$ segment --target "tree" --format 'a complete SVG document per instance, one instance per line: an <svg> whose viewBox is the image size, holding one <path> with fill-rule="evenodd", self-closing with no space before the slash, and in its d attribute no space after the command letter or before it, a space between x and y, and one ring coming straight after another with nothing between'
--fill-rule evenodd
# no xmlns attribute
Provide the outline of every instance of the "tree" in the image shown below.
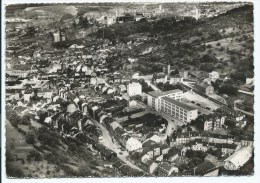
<svg viewBox="0 0 260 183"><path fill-rule="evenodd" d="M211 82L211 84L214 88L215 90L219 90L218 89L223 82L222 80L218 79L214 82Z"/></svg>
<svg viewBox="0 0 260 183"><path fill-rule="evenodd" d="M192 129L189 125L187 128L188 133L189 132L193 131L192 130Z"/></svg>
<svg viewBox="0 0 260 183"><path fill-rule="evenodd" d="M24 166L25 162L25 161L22 157L21 162Z"/></svg>
<svg viewBox="0 0 260 183"><path fill-rule="evenodd" d="M73 142L69 144L68 149L73 152L77 152L78 150L78 145L77 147L76 143Z"/></svg>
<svg viewBox="0 0 260 183"><path fill-rule="evenodd" d="M195 154L193 150L189 149L188 149L185 154L186 157L189 158L195 157L194 156Z"/></svg>
<svg viewBox="0 0 260 183"><path fill-rule="evenodd" d="M6 112L6 117L10 122L10 123L13 127L17 128L18 126L21 122L21 117L12 109L8 110Z"/></svg>
<svg viewBox="0 0 260 183"><path fill-rule="evenodd" d="M22 116L21 120L21 124L24 125L28 126L29 125L31 124L30 121L31 118L30 117L28 114L24 114L26 115Z"/></svg>
<svg viewBox="0 0 260 183"><path fill-rule="evenodd" d="M219 60L213 55L206 54L204 55L200 58L200 62L205 63L215 63Z"/></svg>
<svg viewBox="0 0 260 183"><path fill-rule="evenodd" d="M86 177L93 175L92 174L92 172L89 166L85 163L84 163L80 165L78 169L78 172L79 176Z"/></svg>
<svg viewBox="0 0 260 183"><path fill-rule="evenodd" d="M34 144L35 142L35 135L33 133L30 133L26 134L26 142L29 144Z"/></svg>
<svg viewBox="0 0 260 183"><path fill-rule="evenodd" d="M24 178L24 174L22 170L18 168L18 166L13 165L7 162L6 165L6 173L8 177L15 177Z"/></svg>
<svg viewBox="0 0 260 183"><path fill-rule="evenodd" d="M182 128L177 128L177 132L182 133Z"/></svg>
<svg viewBox="0 0 260 183"><path fill-rule="evenodd" d="M222 94L235 95L233 96L237 95L238 91L239 90L235 87L231 85L229 85L223 84L225 85L221 85L218 90L219 95L220 94Z"/></svg>
<svg viewBox="0 0 260 183"><path fill-rule="evenodd" d="M245 83L246 82L246 78L245 73L241 72L234 72L233 74L232 72L230 76L232 80L233 79L235 81L241 81Z"/></svg>

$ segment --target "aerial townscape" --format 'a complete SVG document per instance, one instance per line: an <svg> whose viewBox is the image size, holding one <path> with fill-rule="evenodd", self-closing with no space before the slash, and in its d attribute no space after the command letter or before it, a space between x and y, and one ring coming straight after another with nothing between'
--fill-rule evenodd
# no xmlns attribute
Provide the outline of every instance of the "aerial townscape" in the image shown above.
<svg viewBox="0 0 260 183"><path fill-rule="evenodd" d="M49 178L72 177L156 177L197 176L246 176L254 174L254 33L253 4L240 2L203 3L81 3L59 4L14 4L5 6L5 81L6 175L10 178Z"/></svg>

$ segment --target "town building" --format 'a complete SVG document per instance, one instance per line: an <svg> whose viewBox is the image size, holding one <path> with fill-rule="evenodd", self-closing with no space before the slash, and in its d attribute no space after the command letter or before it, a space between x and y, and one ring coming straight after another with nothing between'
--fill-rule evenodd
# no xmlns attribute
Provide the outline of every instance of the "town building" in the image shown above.
<svg viewBox="0 0 260 183"><path fill-rule="evenodd" d="M129 83L127 86L127 94L130 96L138 95L142 93L142 86L138 83Z"/></svg>
<svg viewBox="0 0 260 183"><path fill-rule="evenodd" d="M196 119L198 115L198 110L184 103L180 102L180 99L181 101L183 95L183 91L176 89L177 90L172 90L164 92L153 91L148 93L148 106L151 107L157 111L161 111L171 116L184 122L189 122L193 119Z"/></svg>
<svg viewBox="0 0 260 183"><path fill-rule="evenodd" d="M158 171L157 169L158 173L158 176L170 176L173 172L178 173L178 168L169 164L170 163L165 162L161 163L158 167Z"/></svg>
<svg viewBox="0 0 260 183"><path fill-rule="evenodd" d="M175 85L176 84L183 82L183 77L180 76L180 75L177 75L173 76L169 76L168 78L169 84Z"/></svg>
<svg viewBox="0 0 260 183"><path fill-rule="evenodd" d="M138 140L132 137L130 138L126 141L126 148L129 152L143 148L142 147L142 143Z"/></svg>
<svg viewBox="0 0 260 183"><path fill-rule="evenodd" d="M173 99L174 98L166 97L162 97L161 102L159 106L159 110L177 119L186 123L197 118L198 116L198 109L196 109L186 104Z"/></svg>
<svg viewBox="0 0 260 183"><path fill-rule="evenodd" d="M212 85L205 82L203 83L202 83L199 85L197 85L197 88L199 88L199 91L209 96L210 95L214 94L214 87Z"/></svg>
<svg viewBox="0 0 260 183"><path fill-rule="evenodd" d="M147 97L148 102L148 106L151 107L157 111L159 111L159 106L161 102L162 97L166 97L166 96L175 99L173 100L178 100L182 99L183 95L183 91L182 91L178 89L174 90L172 90L164 92L158 91L153 91L148 93L148 99Z"/></svg>
<svg viewBox="0 0 260 183"><path fill-rule="evenodd" d="M156 84L161 83L166 83L167 82L167 78L168 78L166 74L162 72L155 74L153 78L155 83L158 83Z"/></svg>
<svg viewBox="0 0 260 183"><path fill-rule="evenodd" d="M224 106L217 109L217 111L218 111L225 114L228 117L226 118L232 121L237 122L244 120L245 116L246 115L241 112L237 111L236 111L227 107Z"/></svg>
<svg viewBox="0 0 260 183"><path fill-rule="evenodd" d="M60 42L61 41L60 36L60 32L59 31L54 33L53 32L53 36L54 42Z"/></svg>
<svg viewBox="0 0 260 183"><path fill-rule="evenodd" d="M242 148L230 156L226 159L224 161L224 168L228 170L237 170L241 167L247 162L248 162L251 157L252 157L252 153L253 149L252 146L249 146Z"/></svg>
<svg viewBox="0 0 260 183"><path fill-rule="evenodd" d="M246 85L254 85L254 78L246 78Z"/></svg>
<svg viewBox="0 0 260 183"><path fill-rule="evenodd" d="M219 76L218 72L214 71L213 70L210 74L209 72L209 79L213 82L215 82L218 78L219 80Z"/></svg>
<svg viewBox="0 0 260 183"><path fill-rule="evenodd" d="M205 121L204 122L204 131L211 131L222 128L222 125L224 125L225 119L227 117L220 114L211 114L203 117Z"/></svg>

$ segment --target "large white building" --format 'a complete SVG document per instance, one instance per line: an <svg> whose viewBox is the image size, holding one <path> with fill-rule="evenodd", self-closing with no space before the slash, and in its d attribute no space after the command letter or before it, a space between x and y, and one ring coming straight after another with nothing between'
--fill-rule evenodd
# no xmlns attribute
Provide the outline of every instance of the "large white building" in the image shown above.
<svg viewBox="0 0 260 183"><path fill-rule="evenodd" d="M148 105L157 111L160 111L165 113L173 117L174 118L184 122L189 122L192 120L197 118L198 114L198 110L184 103L180 102L183 96L183 91L176 89L177 90L172 90L165 92L160 92L156 91L150 92L148 94Z"/></svg>
<svg viewBox="0 0 260 183"><path fill-rule="evenodd" d="M127 94L130 96L142 94L142 86L138 83L129 83L127 86Z"/></svg>
<svg viewBox="0 0 260 183"><path fill-rule="evenodd" d="M148 93L148 106L150 106L151 107L157 111L159 111L159 105L161 102L162 97L163 97L167 96L176 100L180 100L183 96L183 91L182 91L178 89L174 90L172 90L164 92L158 91L153 91Z"/></svg>
<svg viewBox="0 0 260 183"><path fill-rule="evenodd" d="M159 110L177 119L186 123L197 118L198 116L198 109L196 109L184 103L178 101L172 98L168 97L163 97L160 104L159 105Z"/></svg>

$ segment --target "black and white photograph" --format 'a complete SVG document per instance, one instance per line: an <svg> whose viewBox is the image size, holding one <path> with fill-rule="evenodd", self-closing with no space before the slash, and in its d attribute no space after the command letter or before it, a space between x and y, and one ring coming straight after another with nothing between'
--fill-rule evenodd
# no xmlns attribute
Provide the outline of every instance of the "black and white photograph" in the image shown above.
<svg viewBox="0 0 260 183"><path fill-rule="evenodd" d="M254 1L208 1L126 2L65 2L11 3L4 4L3 21L4 38L2 64L3 89L2 124L3 131L2 148L5 171L1 174L8 179L79 178L96 178L171 177L173 182L176 177L250 177L255 175L255 110L255 58Z"/></svg>

